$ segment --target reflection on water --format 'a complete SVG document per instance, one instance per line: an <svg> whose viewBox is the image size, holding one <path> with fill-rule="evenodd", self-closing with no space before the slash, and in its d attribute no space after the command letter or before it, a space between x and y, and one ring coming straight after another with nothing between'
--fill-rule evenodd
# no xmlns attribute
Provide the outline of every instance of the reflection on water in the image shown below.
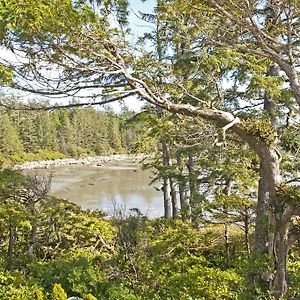
<svg viewBox="0 0 300 300"><path fill-rule="evenodd" d="M100 209L111 215L115 206L127 209L133 208L137 208L144 214L151 218L163 215L163 207L162 192L157 191L153 185L149 186L151 172L142 170L130 161L121 161L102 164L101 166L91 165L78 165L54 167L51 191L51 195L61 198L67 199L80 206L84 209ZM43 170L38 172L46 173L47 171Z"/></svg>

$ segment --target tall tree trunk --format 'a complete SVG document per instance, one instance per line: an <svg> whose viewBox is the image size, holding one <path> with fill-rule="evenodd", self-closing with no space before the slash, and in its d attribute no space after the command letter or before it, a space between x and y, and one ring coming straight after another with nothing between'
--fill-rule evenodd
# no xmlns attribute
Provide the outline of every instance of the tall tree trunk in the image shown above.
<svg viewBox="0 0 300 300"><path fill-rule="evenodd" d="M267 254L268 252L269 233L268 226L269 221L268 215L269 211L268 207L269 199L269 195L266 175L261 162L259 171L260 175L258 191L258 200L256 208L256 214L255 235L254 248L255 254L261 257Z"/></svg>
<svg viewBox="0 0 300 300"><path fill-rule="evenodd" d="M249 209L247 208L245 208L244 223L245 240L245 247L248 258L250 255L250 247L249 236L250 220Z"/></svg>
<svg viewBox="0 0 300 300"><path fill-rule="evenodd" d="M229 266L230 260L230 244L229 229L229 225L226 220L224 227L224 232L225 248L225 252L228 266Z"/></svg>
<svg viewBox="0 0 300 300"><path fill-rule="evenodd" d="M175 185L172 178L164 176L163 183L164 196L164 200L165 218L177 218L179 211L178 207L176 194ZM156 49L158 56L158 60L161 64L163 57L163 53L161 35L161 26L158 17L156 20ZM170 155L168 146L165 140L162 141L163 153L163 163L165 167L171 167L171 162ZM156 108L158 118L162 118L161 108L157 107ZM162 77L159 73L159 82L162 83ZM160 7L161 3L159 0L156 6Z"/></svg>
<svg viewBox="0 0 300 300"><path fill-rule="evenodd" d="M37 224L34 224L32 227L30 235L30 239L27 251L27 255L31 257L34 255L34 249L37 237L37 233L38 229Z"/></svg>
<svg viewBox="0 0 300 300"><path fill-rule="evenodd" d="M275 213L276 218L275 243L275 276L272 289L276 299L280 299L287 294L287 273L286 269L287 265L287 260L289 249L289 230L292 213L290 206L280 207L279 208L277 204L277 209L281 209L281 213Z"/></svg>
<svg viewBox="0 0 300 300"><path fill-rule="evenodd" d="M177 195L175 185L173 180L170 176L169 180L170 182L171 194L172 210L172 215L173 219L176 219L178 217L179 211L178 203L177 199Z"/></svg>
<svg viewBox="0 0 300 300"><path fill-rule="evenodd" d="M169 173L169 171L172 166L170 151L166 141L162 141L163 155L163 164L168 170L167 174L164 175L165 181L166 179L165 185L168 186L166 192L166 194L164 194L167 198L166 197L165 202L166 204L170 202L171 202L171 215L173 218L177 218L179 213L177 200L175 186L173 179ZM171 198L169 199L171 200L167 199L168 198ZM168 196L167 194L168 191Z"/></svg>
<svg viewBox="0 0 300 300"><path fill-rule="evenodd" d="M189 201L191 209L191 219L194 225L198 226L199 221L199 217L202 217L202 209L200 201L200 196L198 180L198 174L196 173L194 156L190 153L189 154L188 161L188 165L189 177L188 175L189 181L189 193L190 197Z"/></svg>
<svg viewBox="0 0 300 300"><path fill-rule="evenodd" d="M36 243L38 230L38 220L36 216L36 211L34 208L34 218L31 230L28 245L27 254L30 258L31 257L34 255L34 248Z"/></svg>
<svg viewBox="0 0 300 300"><path fill-rule="evenodd" d="M13 262L14 252L15 245L16 239L16 228L14 226L10 225L9 228L8 246L7 253L7 268L10 269Z"/></svg>
<svg viewBox="0 0 300 300"><path fill-rule="evenodd" d="M164 178L163 181L163 187L164 205L164 217L168 219L172 217L172 208L171 191L170 182L168 178Z"/></svg>
<svg viewBox="0 0 300 300"><path fill-rule="evenodd" d="M272 128L275 134L275 138L274 145L265 145L259 155L261 160L260 167L260 176L258 194L257 213L255 233L255 241L254 248L257 256L262 257L267 255L272 258L270 268L274 270L274 281L273 275L268 272L264 272L264 274L260 274L260 282L266 289L270 288L277 299L285 295L287 291L286 270L286 261L288 248L284 244L284 238L288 239L288 226L289 220L283 222L282 204L276 192L276 186L281 183L280 170L280 156L276 148L277 141L276 132L277 128L276 103L266 90L264 98L264 108L270 120ZM269 67L267 74L269 76L279 76L279 69L275 64Z"/></svg>
<svg viewBox="0 0 300 300"><path fill-rule="evenodd" d="M188 202L186 191L186 182L185 177L183 173L183 165L181 155L182 155L180 151L177 151L176 154L177 166L179 170L180 173L179 178L178 188L179 192L180 208L181 216L183 221L187 220L190 215L190 206Z"/></svg>
<svg viewBox="0 0 300 300"><path fill-rule="evenodd" d="M171 218L174 212L173 203L174 199L172 199L172 194L174 198L174 194L173 189L174 188L171 183L169 176L166 174L164 174L163 178L163 182L164 202L165 218ZM163 166L167 168L170 166L170 155L168 146L166 142L162 140L163 160Z"/></svg>
<svg viewBox="0 0 300 300"><path fill-rule="evenodd" d="M223 207L223 212L226 217L225 219L224 230L225 248L225 250L228 266L230 262L230 242L229 227L230 223L227 216L228 216L228 208L226 204L226 202ZM229 179L226 183L225 186L225 188L223 190L224 195L229 196L231 195L232 185L233 185L233 181Z"/></svg>
<svg viewBox="0 0 300 300"><path fill-rule="evenodd" d="M269 203L270 203L269 194L268 182L266 172L261 161L259 172L260 176L258 190L258 199L256 209L255 236L253 253L254 257L260 261L273 256L273 231L270 222L271 219ZM254 284L258 285L266 292L270 287L272 278L272 274L268 271L262 270L259 267L255 269L260 271L254 271L249 274L250 281ZM273 266L270 266L270 269L273 269Z"/></svg>
<svg viewBox="0 0 300 300"><path fill-rule="evenodd" d="M277 186L281 183L280 168L279 166L280 160L277 149L270 147L265 147L262 159L262 164L266 171L270 200L269 203L271 207L270 214L270 222L272 226L272 231L270 227L269 238L273 238L273 241L270 241L273 248L272 252L274 264L274 280L270 283L272 292L276 299L280 299L286 295L287 291L287 283L286 268L288 252L288 246L289 226L292 214L292 210L290 206L282 202L276 190Z"/></svg>
<svg viewBox="0 0 300 300"><path fill-rule="evenodd" d="M269 207L271 208L269 211L268 254L273 256L272 266L275 272L274 279L270 284L271 289L276 299L280 299L287 294L287 282L286 269L288 250L289 223L292 215L290 207L285 207L285 204L281 200L276 191L276 187L281 183L280 170L280 157L278 151L276 150L277 138L276 136L275 146L269 148L265 156L265 161L262 160L267 178L267 187L269 191ZM276 103L266 91L264 99L264 110L267 112L271 122L271 126L276 134L277 125L276 110ZM279 69L275 64L269 67L267 76L279 76Z"/></svg>

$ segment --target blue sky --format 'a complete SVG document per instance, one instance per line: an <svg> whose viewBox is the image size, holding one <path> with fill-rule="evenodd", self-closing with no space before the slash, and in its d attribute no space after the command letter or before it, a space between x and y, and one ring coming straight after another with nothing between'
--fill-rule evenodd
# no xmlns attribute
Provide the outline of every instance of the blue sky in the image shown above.
<svg viewBox="0 0 300 300"><path fill-rule="evenodd" d="M151 30L151 24L148 23L144 21L139 18L138 17L139 12L146 13L153 13L153 10L156 4L156 0L145 0L147 1L143 2L140 0L131 0L129 1L130 5L130 14L129 18L131 29L132 27L132 32L136 35L140 35L147 31Z"/></svg>
<svg viewBox="0 0 300 300"><path fill-rule="evenodd" d="M129 19L130 25L134 38L140 36L144 33L153 29L154 29L153 25L149 24L149 23L142 20L138 17L139 12L146 13L153 13L153 10L156 4L156 0L146 0L144 3L140 0L130 0L130 12ZM139 111L144 104L142 101L138 101L135 97L130 97L125 100L125 104L130 110ZM110 105L115 111L119 111L120 107L119 103L114 103Z"/></svg>

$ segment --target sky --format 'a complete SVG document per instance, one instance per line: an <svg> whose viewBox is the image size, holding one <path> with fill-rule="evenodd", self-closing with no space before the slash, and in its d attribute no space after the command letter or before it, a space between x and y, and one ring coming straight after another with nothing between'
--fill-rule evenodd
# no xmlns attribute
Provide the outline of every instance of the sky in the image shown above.
<svg viewBox="0 0 300 300"><path fill-rule="evenodd" d="M153 13L154 8L156 4L156 0L148 0L144 1L138 0L130 0L130 9L129 22L133 37L131 38L133 42L137 37L142 35L146 32L148 32L154 29L153 25L149 24L149 23L142 20L139 16L139 12L144 13ZM124 101L129 110L139 111L145 102L137 100L135 97L130 97ZM117 113L121 108L119 103L114 103L110 105Z"/></svg>
<svg viewBox="0 0 300 300"><path fill-rule="evenodd" d="M132 30L135 35L142 35L145 31L149 31L153 28L150 24L142 20L138 17L139 13L139 12L146 13L153 13L153 10L156 4L156 0L146 0L144 3L140 0L131 0L129 1L130 5L130 14L129 18L130 26Z"/></svg>

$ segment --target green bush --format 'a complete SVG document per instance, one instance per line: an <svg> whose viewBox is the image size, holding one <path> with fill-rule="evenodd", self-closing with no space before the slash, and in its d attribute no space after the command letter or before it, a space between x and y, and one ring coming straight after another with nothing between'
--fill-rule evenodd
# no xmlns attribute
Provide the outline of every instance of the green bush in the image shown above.
<svg viewBox="0 0 300 300"><path fill-rule="evenodd" d="M91 294L87 294L86 296L85 294L84 300L96 300L98 299Z"/></svg>
<svg viewBox="0 0 300 300"><path fill-rule="evenodd" d="M128 219L129 224L122 224L120 242L127 246L120 251L118 260L120 271L126 274L125 279L123 283L127 290L143 299L158 299L162 300L169 299L178 299L183 300L199 299L221 300L226 299L236 300L243 289L244 283L244 279L237 269L227 269L223 266L218 267L204 256L203 251L207 249L203 241L203 235L206 233L201 233L189 224L178 221L174 222L166 223L159 221L147 221L137 226L132 226L134 220ZM123 231L127 228L127 234ZM130 260L126 258L130 256Z"/></svg>
<svg viewBox="0 0 300 300"><path fill-rule="evenodd" d="M43 300L44 298L43 292L39 289L36 289L34 292L36 299L37 300Z"/></svg>
<svg viewBox="0 0 300 300"><path fill-rule="evenodd" d="M299 255L293 255L293 252L291 256L291 258L288 263L287 269L288 273L289 289L290 294L293 295L300 295L300 259Z"/></svg>
<svg viewBox="0 0 300 300"><path fill-rule="evenodd" d="M25 152L15 153L4 158L3 156L3 160L10 161L11 163L18 164L24 163L28 161L49 160L62 159L66 157L66 155L62 153L56 151L52 151L45 149L41 149L36 152L37 153ZM1 162L1 156L0 158L0 164Z"/></svg>
<svg viewBox="0 0 300 300"><path fill-rule="evenodd" d="M54 284L51 296L51 300L67 300L67 295L66 293L60 284Z"/></svg>
<svg viewBox="0 0 300 300"><path fill-rule="evenodd" d="M43 300L42 292L36 283L34 283L31 279L29 280L24 278L23 274L17 271L0 271L0 290L1 300Z"/></svg>
<svg viewBox="0 0 300 300"><path fill-rule="evenodd" d="M142 300L142 298L141 297L134 294L134 292L129 289L121 284L119 285L112 285L108 290L108 299L111 300Z"/></svg>

